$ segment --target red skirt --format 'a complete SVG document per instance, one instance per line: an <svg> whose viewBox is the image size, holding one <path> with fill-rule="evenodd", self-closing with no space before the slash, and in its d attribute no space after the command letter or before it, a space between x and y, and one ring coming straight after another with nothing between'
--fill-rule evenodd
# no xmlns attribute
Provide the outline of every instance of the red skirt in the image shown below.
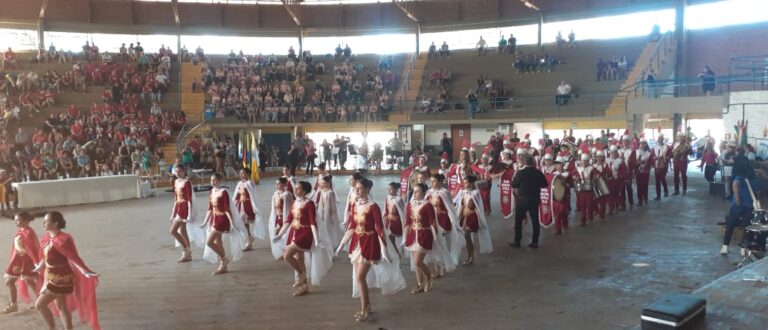
<svg viewBox="0 0 768 330"><path fill-rule="evenodd" d="M381 258L381 254L380 245L378 241L378 236L374 234L363 235L353 234L351 242L349 251L350 255L354 255L357 249L359 249L359 253L362 258L369 262L373 263L378 262Z"/></svg>
<svg viewBox="0 0 768 330"><path fill-rule="evenodd" d="M390 219L385 219L385 224L387 228L390 232L391 234L399 237L403 235L402 228L402 224L401 220L397 217L393 217Z"/></svg>
<svg viewBox="0 0 768 330"><path fill-rule="evenodd" d="M460 224L462 228L468 227L470 231L474 233L478 232L479 228L479 220L478 215L476 210L465 216L463 210L460 216Z"/></svg>
<svg viewBox="0 0 768 330"><path fill-rule="evenodd" d="M35 266L34 262L30 256L25 254L16 254L9 264L5 272L7 276L15 278L22 277L34 277L38 275L33 271Z"/></svg>
<svg viewBox="0 0 768 330"><path fill-rule="evenodd" d="M45 274L46 283L44 290L57 294L69 294L73 292L74 288L74 274L70 266L67 264L62 266L52 267L46 267Z"/></svg>
<svg viewBox="0 0 768 330"><path fill-rule="evenodd" d="M452 227L450 219L448 215L445 211L440 210L440 211L436 210L437 223L444 231L448 232L452 231Z"/></svg>
<svg viewBox="0 0 768 330"><path fill-rule="evenodd" d="M294 244L303 250L307 250L311 249L313 242L313 237L312 232L310 227L301 227L297 229L292 227L289 232L287 241L287 245Z"/></svg>
<svg viewBox="0 0 768 330"><path fill-rule="evenodd" d="M177 219L187 219L189 216L189 207L188 209L189 204L186 202L179 202L174 204L174 209L173 211L174 217L172 218Z"/></svg>
<svg viewBox="0 0 768 330"><path fill-rule="evenodd" d="M213 226L214 229L219 232L229 232L231 228L231 225L229 220L226 215L214 215L212 220Z"/></svg>
<svg viewBox="0 0 768 330"><path fill-rule="evenodd" d="M430 229L419 229L417 230L410 230L407 235L405 244L407 248L411 248L416 241L420 247L425 250L431 250L434 238Z"/></svg>
<svg viewBox="0 0 768 330"><path fill-rule="evenodd" d="M237 202L238 209L245 217L249 222L254 222L255 220L255 213L251 204L250 201L242 202Z"/></svg>

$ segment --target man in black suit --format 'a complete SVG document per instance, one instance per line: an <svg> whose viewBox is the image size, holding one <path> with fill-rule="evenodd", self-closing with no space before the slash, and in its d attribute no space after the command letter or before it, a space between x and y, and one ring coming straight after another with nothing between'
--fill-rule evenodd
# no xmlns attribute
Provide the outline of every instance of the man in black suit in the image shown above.
<svg viewBox="0 0 768 330"><path fill-rule="evenodd" d="M534 248L538 248L538 241L540 233L539 215L540 193L540 189L547 186L547 180L543 173L536 168L534 159L531 155L526 155L523 168L516 173L512 182L512 186L515 195L518 199L518 203L515 206L515 233L514 242L509 244L514 247L520 247L520 243L522 238L522 222L526 215L530 213L530 217L533 233L532 239L529 247Z"/></svg>

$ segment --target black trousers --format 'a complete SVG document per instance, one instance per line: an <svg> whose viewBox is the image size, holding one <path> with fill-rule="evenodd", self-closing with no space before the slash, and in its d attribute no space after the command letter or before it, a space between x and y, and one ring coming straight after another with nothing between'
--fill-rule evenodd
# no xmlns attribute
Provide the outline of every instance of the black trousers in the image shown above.
<svg viewBox="0 0 768 330"><path fill-rule="evenodd" d="M532 244L538 244L540 234L539 211L539 201L528 201L521 199L518 204L515 205L515 232L514 243L520 243L522 238L522 223L527 213L530 217L533 235L531 241Z"/></svg>
<svg viewBox="0 0 768 330"><path fill-rule="evenodd" d="M345 164L347 161L347 152L341 152L341 150L338 154L339 160L339 167L341 168L345 168Z"/></svg>
<svg viewBox="0 0 768 330"><path fill-rule="evenodd" d="M745 227L749 222L753 209L752 207L749 207L737 205L732 205L730 208L729 213L726 217L726 229L724 235L723 241L723 245L729 245L734 231L735 227Z"/></svg>

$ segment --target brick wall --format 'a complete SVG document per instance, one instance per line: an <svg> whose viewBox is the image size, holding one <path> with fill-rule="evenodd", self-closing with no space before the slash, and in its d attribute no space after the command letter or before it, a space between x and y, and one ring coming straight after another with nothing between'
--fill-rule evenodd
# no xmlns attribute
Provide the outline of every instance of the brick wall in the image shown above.
<svg viewBox="0 0 768 330"><path fill-rule="evenodd" d="M768 92L764 91L752 91L750 92L735 92L730 94L730 104L733 105L728 113L723 115L724 132L731 135L732 140L735 132L734 127L739 120L745 119L749 122L747 131L748 143L755 145L755 138L761 138L766 137L764 133L768 128ZM735 105L742 103L766 103L761 105L746 105L743 112L741 105Z"/></svg>

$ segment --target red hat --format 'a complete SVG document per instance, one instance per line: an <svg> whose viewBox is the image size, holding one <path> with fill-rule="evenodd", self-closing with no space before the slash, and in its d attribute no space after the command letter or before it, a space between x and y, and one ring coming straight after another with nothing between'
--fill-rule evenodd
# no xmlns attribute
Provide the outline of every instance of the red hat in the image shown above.
<svg viewBox="0 0 768 330"><path fill-rule="evenodd" d="M492 147L490 144L489 144L484 147L483 148L483 153L485 154L489 153Z"/></svg>
<svg viewBox="0 0 768 330"><path fill-rule="evenodd" d="M449 156L448 158L448 153L446 152L442 152L441 157L442 160L448 160Z"/></svg>

